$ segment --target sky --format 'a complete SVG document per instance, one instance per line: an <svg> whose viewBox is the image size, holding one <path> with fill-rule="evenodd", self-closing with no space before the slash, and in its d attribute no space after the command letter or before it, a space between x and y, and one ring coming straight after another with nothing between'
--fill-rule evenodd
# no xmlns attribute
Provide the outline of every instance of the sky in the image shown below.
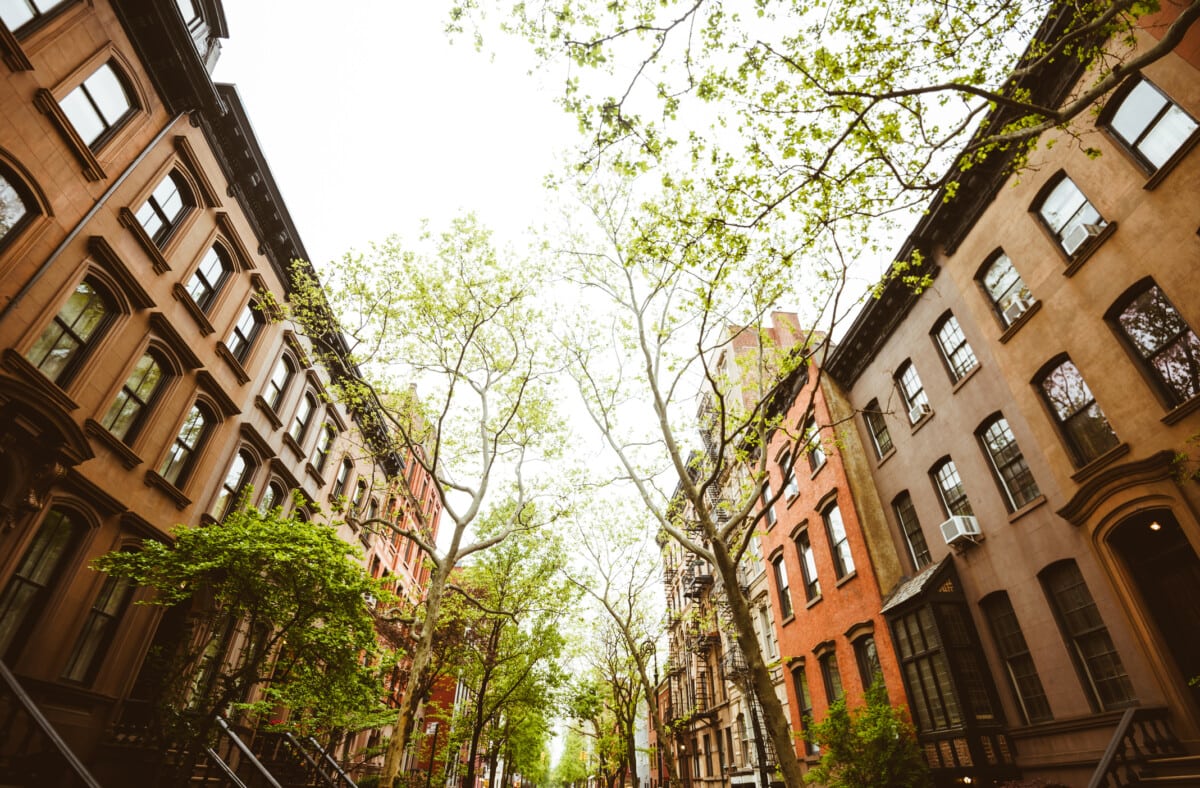
<svg viewBox="0 0 1200 788"><path fill-rule="evenodd" d="M558 90L547 78L527 75L532 61L518 41L498 40L499 55L480 54L466 37L451 41L443 32L446 3L411 0L343 0L336 13L314 0L292 0L283 14L277 5L253 0L224 0L229 33L214 77L236 85L312 262L321 265L394 232L412 238L425 218L435 231L463 212L475 211L502 241L516 242L523 230L544 216L543 178L555 167L555 152L575 142L575 123L553 103Z"/></svg>

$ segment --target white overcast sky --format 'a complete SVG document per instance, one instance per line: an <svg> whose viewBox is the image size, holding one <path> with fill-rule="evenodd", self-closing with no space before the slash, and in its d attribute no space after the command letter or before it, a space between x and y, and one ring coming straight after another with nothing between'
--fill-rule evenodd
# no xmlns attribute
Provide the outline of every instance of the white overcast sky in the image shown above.
<svg viewBox="0 0 1200 788"><path fill-rule="evenodd" d="M492 42L506 46L496 58L476 52L468 38L450 39L442 32L447 5L427 0L342 0L335 14L316 0L292 0L283 14L279 5L258 0L224 0L229 32L215 76L218 81L236 83L289 210L314 263L323 264L394 232L413 238L423 217L437 230L458 214L472 209L507 242L544 216L542 179L554 167L554 153L575 141L574 124L553 102L558 89L544 78L527 76L532 61L516 40Z"/></svg>

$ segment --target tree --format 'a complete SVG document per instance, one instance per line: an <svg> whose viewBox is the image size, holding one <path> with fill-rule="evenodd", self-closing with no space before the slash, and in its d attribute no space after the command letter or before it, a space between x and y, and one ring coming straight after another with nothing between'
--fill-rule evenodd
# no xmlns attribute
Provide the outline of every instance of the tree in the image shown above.
<svg viewBox="0 0 1200 788"><path fill-rule="evenodd" d="M333 527L283 516L278 508L265 513L253 508L237 508L220 524L203 527L176 526L170 544L149 540L138 550L112 552L95 560L93 568L154 591L145 603L165 607L189 606L193 624L177 650L160 658L155 701L161 727L170 738L199 745L208 740L217 716L233 709L265 715L286 708L285 727L302 732L364 726L383 713L381 671L390 667L389 657L379 650L366 597L388 599L388 593L361 567L359 551L338 538Z"/></svg>
<svg viewBox="0 0 1200 788"><path fill-rule="evenodd" d="M932 784L928 768L919 746L911 723L903 712L890 704L884 682L877 680L867 689L865 705L848 711L844 697L831 705L824 720L808 728L810 737L821 747L821 761L805 775L806 782L830 788L858 788L862 786L888 786L894 788L925 788Z"/></svg>
<svg viewBox="0 0 1200 788"><path fill-rule="evenodd" d="M432 523L421 521L416 529L403 528L385 518L364 519L364 527L398 533L419 546L431 570L416 633L407 682L385 760L380 786L392 788L410 737L443 600L455 568L464 558L498 544L515 531L536 528L556 515L555 505L533 506L541 491L530 469L536 462L552 460L561 448L546 386L551 373L540 350L544 335L538 304L540 273L534 265L507 266L492 246L489 233L471 217L459 218L440 236L423 235L416 249L406 249L395 236L363 253L349 253L326 271L323 287L301 265L296 268L291 310L332 370L354 368L363 375L337 375L336 395L364 421L364 430L388 451L401 452L434 478L440 509L451 529L441 551L432 538ZM487 522L486 537L469 541L467 528ZM400 493L414 495L402 484Z"/></svg>
<svg viewBox="0 0 1200 788"><path fill-rule="evenodd" d="M558 761L553 768L552 777L554 784L564 787L585 785L589 776L588 764L589 756L584 737L578 730L571 728L567 732L563 749Z"/></svg>

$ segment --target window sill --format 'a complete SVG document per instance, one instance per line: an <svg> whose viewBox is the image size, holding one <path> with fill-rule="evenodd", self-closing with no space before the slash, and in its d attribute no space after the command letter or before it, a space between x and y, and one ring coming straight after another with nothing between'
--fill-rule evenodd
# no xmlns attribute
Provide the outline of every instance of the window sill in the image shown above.
<svg viewBox="0 0 1200 788"><path fill-rule="evenodd" d="M1043 493L1016 510L1009 514L1008 522L1013 523L1022 518L1034 510L1045 504L1047 500Z"/></svg>
<svg viewBox="0 0 1200 788"><path fill-rule="evenodd" d="M981 363L977 363L953 384L951 391L952 395L957 393L962 387L976 375L981 367Z"/></svg>
<svg viewBox="0 0 1200 788"><path fill-rule="evenodd" d="M84 423L84 430L88 435L102 444L117 456L123 466L127 469L132 469L143 462L142 458L135 453L131 448L102 425L93 419L88 418Z"/></svg>
<svg viewBox="0 0 1200 788"><path fill-rule="evenodd" d="M1193 413L1200 408L1200 394L1176 406L1161 419L1162 423L1169 425L1173 425L1187 416Z"/></svg>
<svg viewBox="0 0 1200 788"><path fill-rule="evenodd" d="M795 621L795 616L794 612L783 618L780 622L780 627L788 626Z"/></svg>
<svg viewBox="0 0 1200 788"><path fill-rule="evenodd" d="M262 411L272 425L273 429L278 431L282 426L282 422L280 418L262 396L259 395L255 397L255 404L258 409Z"/></svg>
<svg viewBox="0 0 1200 788"><path fill-rule="evenodd" d="M881 456L878 457L876 467L881 467L892 457L897 453L894 446Z"/></svg>
<svg viewBox="0 0 1200 788"><path fill-rule="evenodd" d="M1014 321L1003 332L999 338L999 342L1003 344L1007 343L1017 332L1021 328L1042 308L1042 301L1036 300Z"/></svg>
<svg viewBox="0 0 1200 788"><path fill-rule="evenodd" d="M178 487L153 470L147 470L145 476L145 482L147 485L158 489L172 499L178 510L186 509L192 502Z"/></svg>
<svg viewBox="0 0 1200 788"><path fill-rule="evenodd" d="M810 609L819 603L823 600L823 595L818 594L806 603L806 609Z"/></svg>
<svg viewBox="0 0 1200 788"><path fill-rule="evenodd" d="M85 143L67 117L52 93L47 88L41 88L35 93L34 104L47 117L82 167L82 172L87 180L95 182L104 180L108 177L89 145ZM126 118L121 118L113 128L123 125Z"/></svg>
<svg viewBox="0 0 1200 788"><path fill-rule="evenodd" d="M911 425L911 431L914 435L919 431L930 421L931 421L936 412L931 410L925 414L915 423Z"/></svg>
<svg viewBox="0 0 1200 788"><path fill-rule="evenodd" d="M250 377L241 362L228 348L224 342L218 342L216 347L217 353L225 362L234 374L240 384L243 385L249 381Z"/></svg>
<svg viewBox="0 0 1200 788"><path fill-rule="evenodd" d="M34 67L19 42L15 34L10 31L6 25L0 25L0 51L4 61L11 71L32 71Z"/></svg>
<svg viewBox="0 0 1200 788"><path fill-rule="evenodd" d="M171 267L159 247L147 233L135 216L127 207L122 207L119 212L119 222L128 229L151 260L152 267L155 273L160 275L170 271Z"/></svg>
<svg viewBox="0 0 1200 788"><path fill-rule="evenodd" d="M283 443L297 455L297 459L303 457L303 449L290 433L285 433L283 436Z"/></svg>
<svg viewBox="0 0 1200 788"><path fill-rule="evenodd" d="M821 463L816 468L812 470L810 476L810 480L815 479L827 465L827 460L822 459Z"/></svg>
<svg viewBox="0 0 1200 788"><path fill-rule="evenodd" d="M850 572L841 578L836 581L835 586L837 588L839 588L852 580L857 577L857 572L855 570Z"/></svg>
<svg viewBox="0 0 1200 788"><path fill-rule="evenodd" d="M1084 465L1070 477L1073 481L1080 482L1093 475L1115 460L1128 454L1131 449L1128 443L1123 442Z"/></svg>
<svg viewBox="0 0 1200 788"><path fill-rule="evenodd" d="M172 288L172 292L175 298L182 303L188 313L195 321L200 329L201 333L206 336L212 334L216 331L203 311L195 302L181 283L175 283Z"/></svg>
<svg viewBox="0 0 1200 788"><path fill-rule="evenodd" d="M320 471L310 462L305 464L305 469L306 473L319 483L319 487L323 488L326 482Z"/></svg>
<svg viewBox="0 0 1200 788"><path fill-rule="evenodd" d="M1073 276L1104 242L1115 233L1118 223L1114 221L1105 225L1101 232L1090 240L1073 255L1068 258L1069 262L1062 275L1068 277ZM1065 254L1065 250L1058 244L1059 251Z"/></svg>

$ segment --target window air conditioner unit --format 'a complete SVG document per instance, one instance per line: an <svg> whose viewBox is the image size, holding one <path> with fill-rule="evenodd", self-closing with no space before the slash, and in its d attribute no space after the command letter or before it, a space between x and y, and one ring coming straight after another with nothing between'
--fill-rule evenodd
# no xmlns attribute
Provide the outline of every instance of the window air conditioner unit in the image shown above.
<svg viewBox="0 0 1200 788"><path fill-rule="evenodd" d="M924 402L913 405L908 412L910 423L915 424L925 416L931 414L931 406L927 403Z"/></svg>
<svg viewBox="0 0 1200 788"><path fill-rule="evenodd" d="M364 595L364 600L368 607L373 610L375 609L378 603L377 598L372 594L368 593Z"/></svg>
<svg viewBox="0 0 1200 788"><path fill-rule="evenodd" d="M973 543L977 542L977 537L982 536L977 517L957 515L951 517L940 525L941 532L947 545L953 545L962 541L967 541Z"/></svg>
<svg viewBox="0 0 1200 788"><path fill-rule="evenodd" d="M1073 254L1090 239L1100 234L1103 228L1101 225L1082 223L1072 228L1067 234L1063 236L1062 243L1065 250L1068 254Z"/></svg>
<svg viewBox="0 0 1200 788"><path fill-rule="evenodd" d="M1032 303L1023 299L1017 299L1010 304L1004 311L1004 317L1008 324L1012 324L1032 306Z"/></svg>

